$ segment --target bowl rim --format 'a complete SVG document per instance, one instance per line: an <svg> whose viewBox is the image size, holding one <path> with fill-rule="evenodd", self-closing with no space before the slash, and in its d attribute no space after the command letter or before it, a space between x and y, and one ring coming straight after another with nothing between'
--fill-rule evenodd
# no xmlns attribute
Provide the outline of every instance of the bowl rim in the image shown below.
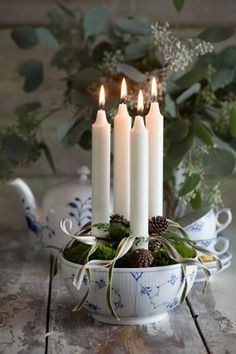
<svg viewBox="0 0 236 354"><path fill-rule="evenodd" d="M153 267L137 268L114 268L114 272L117 273L124 273L133 272L131 273L140 272L147 272L156 272L173 270L181 267L181 263L175 263L177 264L170 265ZM77 270L79 265L80 267L84 266L83 265L69 261L68 260L64 258L63 254L61 254L61 263L65 266L69 266L69 267ZM91 269L92 271L101 272L108 271L108 268L103 267L105 268L95 268ZM197 265L190 265L186 267L197 267Z"/></svg>

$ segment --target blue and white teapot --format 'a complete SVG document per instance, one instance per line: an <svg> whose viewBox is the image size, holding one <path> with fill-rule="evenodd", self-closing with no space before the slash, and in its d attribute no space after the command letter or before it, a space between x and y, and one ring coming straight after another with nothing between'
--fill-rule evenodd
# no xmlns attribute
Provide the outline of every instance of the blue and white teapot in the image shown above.
<svg viewBox="0 0 236 354"><path fill-rule="evenodd" d="M41 209L38 207L34 196L28 185L21 179L17 178L8 183L17 189L20 195L24 209L27 226L35 234L39 237L43 244L49 246L54 246L60 248L64 246L68 241L68 239L60 227L60 222L64 217L69 217L73 220L72 232L76 231L87 222L91 221L92 207L91 191L90 170L84 166L78 170L78 179L73 180L59 184L49 191L44 198Z"/></svg>

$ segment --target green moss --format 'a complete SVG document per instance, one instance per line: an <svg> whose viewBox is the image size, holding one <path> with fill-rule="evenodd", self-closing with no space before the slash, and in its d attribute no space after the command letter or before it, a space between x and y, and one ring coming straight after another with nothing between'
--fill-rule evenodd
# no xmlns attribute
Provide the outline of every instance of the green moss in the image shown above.
<svg viewBox="0 0 236 354"><path fill-rule="evenodd" d="M175 234L170 232L166 232L164 236L172 245L182 257L187 258L195 258L196 256L196 252L188 243L184 242L182 238ZM161 266L175 264L176 262L169 257L167 252L165 248L163 247L155 252L153 255L154 257L153 266Z"/></svg>
<svg viewBox="0 0 236 354"><path fill-rule="evenodd" d="M84 264L88 254L91 247L91 246L75 241L69 248L67 248L63 251L63 255L65 259L71 262L77 263L80 264Z"/></svg>
<svg viewBox="0 0 236 354"><path fill-rule="evenodd" d="M82 243L75 241L70 247L64 250L63 255L67 260L76 263L80 264L84 264L90 250L91 246L86 245ZM116 253L116 250L109 245L105 244L98 244L97 246L97 250L91 255L90 260L97 259L109 260L114 258Z"/></svg>
<svg viewBox="0 0 236 354"><path fill-rule="evenodd" d="M115 224L110 224L109 231L109 237L111 240L119 243L124 237L128 237L130 234L130 229L120 224L113 223Z"/></svg>
<svg viewBox="0 0 236 354"><path fill-rule="evenodd" d="M98 244L98 247L96 251L91 255L90 260L96 259L103 260L110 260L114 258L116 254L116 250L109 245L103 244Z"/></svg>

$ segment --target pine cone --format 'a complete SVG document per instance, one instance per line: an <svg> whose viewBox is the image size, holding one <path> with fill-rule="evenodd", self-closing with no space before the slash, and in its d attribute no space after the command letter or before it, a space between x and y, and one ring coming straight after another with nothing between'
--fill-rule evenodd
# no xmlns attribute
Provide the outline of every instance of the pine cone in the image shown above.
<svg viewBox="0 0 236 354"><path fill-rule="evenodd" d="M114 214L110 216L110 223L113 224L120 224L125 227L129 228L130 226L130 224L128 220L122 215L116 214Z"/></svg>
<svg viewBox="0 0 236 354"><path fill-rule="evenodd" d="M160 249L162 246L161 242L157 239L153 239L149 241L149 251L153 252L152 253L152 254L156 251Z"/></svg>
<svg viewBox="0 0 236 354"><path fill-rule="evenodd" d="M129 259L129 263L131 267L137 268L146 267L150 267L154 259L151 252L149 250L143 249L136 249L131 255Z"/></svg>
<svg viewBox="0 0 236 354"><path fill-rule="evenodd" d="M149 219L149 235L161 235L166 231L168 227L168 223L166 218L161 216L157 216Z"/></svg>

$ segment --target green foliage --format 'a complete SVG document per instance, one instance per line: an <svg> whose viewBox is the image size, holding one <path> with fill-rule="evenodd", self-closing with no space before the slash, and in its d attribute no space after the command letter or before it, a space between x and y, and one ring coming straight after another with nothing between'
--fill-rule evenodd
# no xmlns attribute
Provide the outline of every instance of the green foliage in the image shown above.
<svg viewBox="0 0 236 354"><path fill-rule="evenodd" d="M182 238L171 232L166 232L164 236L172 245L182 257L187 258L195 258L196 256L196 251L189 245L184 242ZM174 260L169 257L167 250L163 247L153 253L154 259L152 265L153 266L164 266L173 264L177 263Z"/></svg>
<svg viewBox="0 0 236 354"><path fill-rule="evenodd" d="M180 12L182 9L184 5L185 0L172 0L175 7L178 12Z"/></svg>
<svg viewBox="0 0 236 354"><path fill-rule="evenodd" d="M230 110L230 115L229 119L230 117L229 124L229 130L232 136L232 137L236 138L236 103Z"/></svg>
<svg viewBox="0 0 236 354"><path fill-rule="evenodd" d="M106 6L102 5L98 5L98 6L91 8L85 15L83 23L83 26L86 37L93 35L97 35L102 33L106 33L109 27L108 16L108 11Z"/></svg>
<svg viewBox="0 0 236 354"><path fill-rule="evenodd" d="M11 35L12 38L19 48L24 49L30 49L38 44L38 39L35 28L27 26L17 27L12 30Z"/></svg>
<svg viewBox="0 0 236 354"><path fill-rule="evenodd" d="M25 92L30 92L36 90L41 84L43 80L43 64L40 60L36 59L29 59L27 60L21 64L18 70L19 74L25 78L25 80L23 88Z"/></svg>
<svg viewBox="0 0 236 354"><path fill-rule="evenodd" d="M213 146L213 143L212 134L210 131L203 123L197 121L193 123L193 129L198 138L206 145L209 146Z"/></svg>
<svg viewBox="0 0 236 354"><path fill-rule="evenodd" d="M85 264L86 259L91 248L91 246L76 241L69 247L64 249L63 254L63 255L68 261L80 264ZM114 258L116 254L116 251L111 245L103 243L98 243L95 252L90 256L89 260L97 259L102 260L109 260Z"/></svg>
<svg viewBox="0 0 236 354"><path fill-rule="evenodd" d="M192 174L191 176L187 176L184 182L179 191L179 196L182 196L189 193L195 189L198 185L200 181L200 176L197 174Z"/></svg>
<svg viewBox="0 0 236 354"><path fill-rule="evenodd" d="M60 4L57 9L49 14L50 26L46 28L19 27L14 29L11 34L13 40L21 49L29 49L41 44L48 46L52 49L51 65L63 71L64 95L58 104L58 110L67 111L66 119L58 128L58 138L66 149L77 144L86 150L91 149L91 123L94 121L100 84L105 83L107 96L106 107L108 117L112 120L119 100L120 84L123 76L127 78L129 95L127 102L130 114L134 117L136 110L136 94L141 87L147 94L145 98L145 113L150 105L150 78L155 75L158 79L158 99L165 118L165 138L164 179L169 189L172 189L173 176L179 164L190 167L186 174L186 184L181 193L185 193L186 188L191 191L181 197L194 208L199 208L204 199L200 192L205 184L205 176L209 174L215 178L227 176L234 170L235 159L230 152L213 147L219 138L232 147L236 136L236 111L233 107L236 100L236 46L232 45L214 54L212 43L230 38L235 31L224 28L211 28L204 31L196 38L182 38L166 24L162 25L157 23L153 25L148 20L137 18L122 18L109 22L109 7L102 5L91 7L83 14L64 5ZM38 100L16 108L17 124L13 129L1 132L0 139L1 158L0 165L9 177L16 166L30 164L44 154L53 170L56 170L46 142L42 142L37 133L40 129L43 121L51 116L51 108L43 112L46 118L38 117L37 112L45 108ZM23 89L27 92L32 92L42 85L44 80L43 62L35 58L30 58L20 65L18 71L24 80ZM184 0L172 0L177 11L181 11L184 5ZM15 144L20 149L14 154L11 144ZM176 205L178 195L173 193L172 198Z"/></svg>
<svg viewBox="0 0 236 354"><path fill-rule="evenodd" d="M229 28L208 28L199 34L199 38L206 41L214 43L223 41L233 36L234 34L234 30Z"/></svg>
<svg viewBox="0 0 236 354"><path fill-rule="evenodd" d="M208 174L214 177L225 177L229 176L234 172L235 166L235 156L229 151L224 149L216 148L212 148L207 155L205 155L204 159L204 163L207 175Z"/></svg>
<svg viewBox="0 0 236 354"><path fill-rule="evenodd" d="M112 223L108 224L97 224L93 226L95 226L99 229L104 231L107 235L108 239L115 243L116 244L120 242L124 237L128 237L131 233L131 232L130 228L129 228L117 223Z"/></svg>

